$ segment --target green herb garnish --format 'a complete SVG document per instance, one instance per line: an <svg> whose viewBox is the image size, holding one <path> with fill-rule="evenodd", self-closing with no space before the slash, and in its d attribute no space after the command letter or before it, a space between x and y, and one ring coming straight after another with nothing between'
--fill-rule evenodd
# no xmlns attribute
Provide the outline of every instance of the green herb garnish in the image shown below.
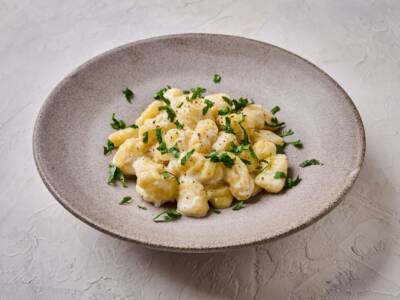
<svg viewBox="0 0 400 300"><path fill-rule="evenodd" d="M232 106L232 100L229 98L225 96L222 97L222 98L224 101L225 102L231 106Z"/></svg>
<svg viewBox="0 0 400 300"><path fill-rule="evenodd" d="M201 87L198 87L191 89L192 95L189 99L188 97L187 100L191 102L192 101L196 99L201 98L203 93L206 92L206 89Z"/></svg>
<svg viewBox="0 0 400 300"><path fill-rule="evenodd" d="M220 75L216 74L214 74L213 78L213 82L216 83L220 83L222 78Z"/></svg>
<svg viewBox="0 0 400 300"><path fill-rule="evenodd" d="M287 177L285 173L280 171L279 171L275 172L275 173L273 178L276 179L283 179Z"/></svg>
<svg viewBox="0 0 400 300"><path fill-rule="evenodd" d="M286 144L281 145L275 144L276 148L276 153L279 154L285 154L285 152Z"/></svg>
<svg viewBox="0 0 400 300"><path fill-rule="evenodd" d="M183 123L182 125L177 119L175 122L175 124L178 130L179 129L183 129L184 127Z"/></svg>
<svg viewBox="0 0 400 300"><path fill-rule="evenodd" d="M241 128L243 132L243 141L242 139L241 144L245 145L249 145L250 143L249 137L246 130L245 129L242 124L245 120L245 116L246 115L242 114L242 120L238 123Z"/></svg>
<svg viewBox="0 0 400 300"><path fill-rule="evenodd" d="M163 141L162 136L162 132L161 128L156 128L155 131L156 139L158 143L162 143Z"/></svg>
<svg viewBox="0 0 400 300"><path fill-rule="evenodd" d="M147 210L147 207L141 205L137 205L137 207L143 210Z"/></svg>
<svg viewBox="0 0 400 300"><path fill-rule="evenodd" d="M280 111L280 107L278 106L276 106L271 109L271 113L274 115L278 112Z"/></svg>
<svg viewBox="0 0 400 300"><path fill-rule="evenodd" d="M295 148L299 148L299 149L303 148L303 144L300 140L296 140L296 141L287 142L287 144L293 145Z"/></svg>
<svg viewBox="0 0 400 300"><path fill-rule="evenodd" d="M126 128L126 125L124 121L123 120L119 120L115 117L115 113L113 113L112 116L112 123L110 124L112 128L117 130Z"/></svg>
<svg viewBox="0 0 400 300"><path fill-rule="evenodd" d="M292 187L296 186L300 183L302 179L298 176L294 179L293 179L289 177L286 178L285 184L285 188L288 189L292 188Z"/></svg>
<svg viewBox="0 0 400 300"><path fill-rule="evenodd" d="M147 131L143 133L143 138L142 139L143 143L148 143L149 132Z"/></svg>
<svg viewBox="0 0 400 300"><path fill-rule="evenodd" d="M115 150L115 145L109 140L108 139L106 146L103 146L103 151L105 156L106 155L112 151L114 148Z"/></svg>
<svg viewBox="0 0 400 300"><path fill-rule="evenodd" d="M119 204L120 205L125 205L131 203L132 199L132 197L128 196L123 197L120 201Z"/></svg>
<svg viewBox="0 0 400 300"><path fill-rule="evenodd" d="M204 115L206 115L208 111L214 104L215 103L207 99L205 99L204 102L207 105L203 108L202 113Z"/></svg>
<svg viewBox="0 0 400 300"><path fill-rule="evenodd" d="M282 137L289 136L294 134L294 132L290 129L288 130L283 130L278 134Z"/></svg>
<svg viewBox="0 0 400 300"><path fill-rule="evenodd" d="M126 126L130 128L135 128L135 129L139 128L139 126L135 124L131 124L131 125Z"/></svg>
<svg viewBox="0 0 400 300"><path fill-rule="evenodd" d="M216 214L221 214L221 211L216 209L213 209L213 212Z"/></svg>
<svg viewBox="0 0 400 300"><path fill-rule="evenodd" d="M314 165L324 165L317 160L315 159L311 159L309 160L305 160L298 165L303 168Z"/></svg>
<svg viewBox="0 0 400 300"><path fill-rule="evenodd" d="M229 117L225 117L225 122L222 126L222 128L225 132L230 133L234 133L234 132L231 126L231 121Z"/></svg>
<svg viewBox="0 0 400 300"><path fill-rule="evenodd" d="M153 221L156 222L167 222L177 220L181 218L182 214L176 210L172 208L171 208L164 210L164 211L153 218Z"/></svg>
<svg viewBox="0 0 400 300"><path fill-rule="evenodd" d="M134 98L134 94L132 90L127 87L121 92L123 93L125 97L127 102L130 103L131 103L133 98Z"/></svg>
<svg viewBox="0 0 400 300"><path fill-rule="evenodd" d="M251 162L248 160L241 158L240 158L243 163L247 165L251 165Z"/></svg>
<svg viewBox="0 0 400 300"><path fill-rule="evenodd" d="M223 163L226 167L231 168L234 164L236 157L231 158L231 157L227 152L223 152L219 154L215 151L213 151L208 155L204 157L211 159L209 160L215 163Z"/></svg>
<svg viewBox="0 0 400 300"><path fill-rule="evenodd" d="M168 86L166 87L161 89L155 93L154 98L154 99L165 102L168 105L170 105L170 103L169 99L165 98L164 94L169 88L170 90L170 86Z"/></svg>
<svg viewBox="0 0 400 300"><path fill-rule="evenodd" d="M182 158L180 163L182 164L180 165L185 165L187 161L188 161L195 151L195 149L193 149L191 150L185 154L186 155Z"/></svg>
<svg viewBox="0 0 400 300"><path fill-rule="evenodd" d="M174 177L178 185L180 184L179 179L176 175L170 172L166 171L165 171L162 173L163 179L167 179L171 177L171 176Z"/></svg>
<svg viewBox="0 0 400 300"><path fill-rule="evenodd" d="M245 150L245 149L244 145L240 144L242 145L235 145L233 142L231 145L231 149L228 151L236 154L239 154Z"/></svg>
<svg viewBox="0 0 400 300"><path fill-rule="evenodd" d="M182 107L184 103L182 101L177 107L177 108L181 108Z"/></svg>
<svg viewBox="0 0 400 300"><path fill-rule="evenodd" d="M252 146L249 146L249 150L251 157L257 161L258 161L258 158Z"/></svg>
<svg viewBox="0 0 400 300"><path fill-rule="evenodd" d="M162 153L160 154L163 154L168 153L168 149L166 143L163 141L162 136L162 132L161 128L156 128L155 131L157 141L159 144L159 145L156 149Z"/></svg>
<svg viewBox="0 0 400 300"><path fill-rule="evenodd" d="M246 206L244 203L244 201L239 201L233 206L232 210L236 210L234 211L239 210L245 208Z"/></svg>
<svg viewBox="0 0 400 300"><path fill-rule="evenodd" d="M218 115L222 115L221 116L229 114L231 111L232 110L228 107L224 107L226 108L223 108L218 111Z"/></svg>
<svg viewBox="0 0 400 300"><path fill-rule="evenodd" d="M108 168L108 176L107 183L109 184L113 184L117 181L120 181L122 186L125 187L127 187L125 180L125 178L122 172L118 167L113 165L109 165Z"/></svg>
<svg viewBox="0 0 400 300"><path fill-rule="evenodd" d="M279 121L276 117L272 117L271 119L271 123L266 122L266 121L264 122L265 126L276 129L284 127L285 123L286 122L279 122Z"/></svg>
<svg viewBox="0 0 400 300"><path fill-rule="evenodd" d="M174 146L168 149L168 153L171 153L175 158L179 158L180 154L180 152L177 146L177 145Z"/></svg>
<svg viewBox="0 0 400 300"><path fill-rule="evenodd" d="M171 122L174 122L176 115L175 111L172 109L170 105L164 105L166 106L159 107L159 111L161 111L165 110L167 112L168 118Z"/></svg>
<svg viewBox="0 0 400 300"><path fill-rule="evenodd" d="M248 105L253 103L246 98L244 98L240 97L238 100L232 99L233 109L234 112L238 112L244 108Z"/></svg>

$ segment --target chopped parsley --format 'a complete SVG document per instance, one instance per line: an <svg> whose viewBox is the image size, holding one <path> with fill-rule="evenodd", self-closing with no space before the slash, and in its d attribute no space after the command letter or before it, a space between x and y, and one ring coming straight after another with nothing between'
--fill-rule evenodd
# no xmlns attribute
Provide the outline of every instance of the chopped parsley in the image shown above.
<svg viewBox="0 0 400 300"><path fill-rule="evenodd" d="M221 116L229 114L231 111L232 110L228 107L224 107L226 108L223 108L218 111L218 115L222 115Z"/></svg>
<svg viewBox="0 0 400 300"><path fill-rule="evenodd" d="M141 205L137 205L137 207L143 210L147 210L147 207Z"/></svg>
<svg viewBox="0 0 400 300"><path fill-rule="evenodd" d="M153 218L153 221L156 222L167 222L177 220L181 218L182 214L175 209L171 208L168 208Z"/></svg>
<svg viewBox="0 0 400 300"><path fill-rule="evenodd" d="M232 210L236 210L234 211L239 210L245 208L246 206L244 203L244 201L239 201L233 206Z"/></svg>
<svg viewBox="0 0 400 300"><path fill-rule="evenodd" d="M213 209L213 212L216 214L221 214L221 211L216 209Z"/></svg>
<svg viewBox="0 0 400 300"><path fill-rule="evenodd" d="M247 165L251 165L251 162L248 160L241 158L240 158L243 163Z"/></svg>
<svg viewBox="0 0 400 300"><path fill-rule="evenodd" d="M314 165L324 165L319 161L315 159L311 159L309 160L305 160L298 165L303 168Z"/></svg>
<svg viewBox="0 0 400 300"><path fill-rule="evenodd" d="M214 74L213 78L213 82L216 83L220 83L222 78L220 75L216 74Z"/></svg>
<svg viewBox="0 0 400 300"><path fill-rule="evenodd" d="M207 92L206 91L206 89L202 87L198 87L191 89L192 94L190 98L188 97L187 96L187 100L190 102L194 100L202 97L203 93Z"/></svg>
<svg viewBox="0 0 400 300"><path fill-rule="evenodd" d="M183 123L182 125L177 119L174 124L176 125L177 129L183 129L184 127Z"/></svg>
<svg viewBox="0 0 400 300"><path fill-rule="evenodd" d="M266 121L264 122L265 126L272 128L277 129L284 127L285 123L286 122L280 122L276 117L272 117L270 123L266 122Z"/></svg>
<svg viewBox="0 0 400 300"><path fill-rule="evenodd" d="M103 151L105 156L106 155L112 151L114 148L115 150L115 145L109 140L108 139L106 146L103 146Z"/></svg>
<svg viewBox="0 0 400 300"><path fill-rule="evenodd" d="M231 156L226 152L219 153L215 151L214 151L205 157L207 158L211 159L209 160L215 163L223 163L226 167L231 168L234 164L236 157L231 158Z"/></svg>
<svg viewBox="0 0 400 300"><path fill-rule="evenodd" d="M214 104L215 103L207 99L205 99L204 102L207 105L203 108L202 113L204 115L206 115L208 111Z"/></svg>
<svg viewBox="0 0 400 300"><path fill-rule="evenodd" d="M287 177L285 173L280 171L279 171L275 172L275 173L273 178L276 179L283 179Z"/></svg>
<svg viewBox="0 0 400 300"><path fill-rule="evenodd" d="M123 120L119 120L115 117L115 113L113 113L112 116L112 123L110 124L113 129L117 130L126 128L126 125L124 121Z"/></svg>
<svg viewBox="0 0 400 300"><path fill-rule="evenodd" d="M278 112L280 111L280 107L278 106L276 106L271 109L271 113L274 115Z"/></svg>
<svg viewBox="0 0 400 300"><path fill-rule="evenodd" d="M285 154L285 152L286 144L281 145L275 144L276 149L276 153L279 154Z"/></svg>
<svg viewBox="0 0 400 300"><path fill-rule="evenodd" d="M162 143L163 141L162 136L162 132L161 128L156 128L155 131L156 138L158 143Z"/></svg>
<svg viewBox="0 0 400 300"><path fill-rule="evenodd" d="M164 94L167 90L171 88L172 87L168 86L166 87L161 89L155 93L154 98L156 100L162 101L168 105L170 105L170 103L169 99L165 98Z"/></svg>
<svg viewBox="0 0 400 300"><path fill-rule="evenodd" d="M252 146L249 146L249 151L252 158L258 161L258 158Z"/></svg>
<svg viewBox="0 0 400 300"><path fill-rule="evenodd" d="M143 143L148 143L149 132L147 131L143 133L143 138L142 139Z"/></svg>
<svg viewBox="0 0 400 300"><path fill-rule="evenodd" d="M178 145L176 145L172 147L167 150L169 154L170 152L175 158L179 158L180 156L180 152L177 146Z"/></svg>
<svg viewBox="0 0 400 300"><path fill-rule="evenodd" d="M233 109L234 112L238 112L240 111L248 105L253 103L246 98L244 98L240 97L238 100L232 99Z"/></svg>
<svg viewBox="0 0 400 300"><path fill-rule="evenodd" d="M174 178L179 186L180 183L178 177L174 174L170 172L166 171L165 170L162 174L163 179L167 179L171 177L175 177Z"/></svg>
<svg viewBox="0 0 400 300"><path fill-rule="evenodd" d="M222 128L225 132L230 133L234 133L234 132L231 126L231 121L229 117L225 117L225 122L222 126Z"/></svg>
<svg viewBox="0 0 400 300"><path fill-rule="evenodd" d="M231 106L232 106L232 100L229 98L225 96L222 96L222 98L224 101L225 102Z"/></svg>
<svg viewBox="0 0 400 300"><path fill-rule="evenodd" d="M131 103L134 97L134 94L132 90L127 87L121 92L123 93L125 97L127 102L130 103Z"/></svg>
<svg viewBox="0 0 400 300"><path fill-rule="evenodd" d="M182 164L180 165L185 165L187 161L188 161L195 151L195 149L193 149L191 150L185 154L186 155L182 158L180 163Z"/></svg>
<svg viewBox="0 0 400 300"><path fill-rule="evenodd" d="M177 107L177 108L181 108L182 107L184 103L182 101Z"/></svg>
<svg viewBox="0 0 400 300"><path fill-rule="evenodd" d="M122 186L125 187L127 187L125 180L125 178L122 172L118 167L113 165L109 165L108 170L108 176L107 183L111 185L115 183L116 181L120 181Z"/></svg>
<svg viewBox="0 0 400 300"><path fill-rule="evenodd" d="M293 129L288 129L290 130L283 130L278 134L282 137L284 137L289 136L294 134L295 133L291 130Z"/></svg>
<svg viewBox="0 0 400 300"><path fill-rule="evenodd" d="M245 129L242 124L245 120L245 116L246 115L242 114L242 120L238 123L241 128L243 132L243 141L242 139L241 144L245 145L249 145L250 143L249 137L246 130Z"/></svg>
<svg viewBox="0 0 400 300"><path fill-rule="evenodd" d="M156 128L155 131L156 138L159 145L156 149L162 153L160 154L163 154L168 153L168 149L166 144L163 140L162 137L162 133L161 128Z"/></svg>
<svg viewBox="0 0 400 300"><path fill-rule="evenodd" d="M135 128L135 129L139 128L138 125L134 124L129 125L127 127L131 128Z"/></svg>
<svg viewBox="0 0 400 300"><path fill-rule="evenodd" d="M293 145L294 147L299 149L303 148L303 144L300 140L296 140L296 141L287 142L287 144Z"/></svg>
<svg viewBox="0 0 400 300"><path fill-rule="evenodd" d="M242 145L235 145L233 142L231 145L231 149L228 151L233 153L235 154L239 154L245 150L245 149L244 145L240 144Z"/></svg>
<svg viewBox="0 0 400 300"><path fill-rule="evenodd" d="M159 107L159 111L161 111L165 110L167 112L168 118L171 122L174 122L176 115L175 111L172 109L170 105L164 105L166 106Z"/></svg>
<svg viewBox="0 0 400 300"><path fill-rule="evenodd" d="M132 199L132 197L128 196L123 197L120 201L119 204L120 205L125 205L131 203Z"/></svg>
<svg viewBox="0 0 400 300"><path fill-rule="evenodd" d="M285 184L285 188L288 189L292 188L292 187L296 186L300 183L302 179L298 176L294 179L289 177L286 178Z"/></svg>

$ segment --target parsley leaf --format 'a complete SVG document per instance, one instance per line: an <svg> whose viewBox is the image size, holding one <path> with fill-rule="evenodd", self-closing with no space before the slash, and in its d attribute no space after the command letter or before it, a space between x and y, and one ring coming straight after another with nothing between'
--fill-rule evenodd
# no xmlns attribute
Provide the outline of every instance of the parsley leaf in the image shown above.
<svg viewBox="0 0 400 300"><path fill-rule="evenodd" d="M305 160L298 165L303 168L314 165L324 165L317 160L315 159L311 159L309 160Z"/></svg>
<svg viewBox="0 0 400 300"><path fill-rule="evenodd" d="M131 203L132 199L132 197L128 196L123 197L120 201L119 204L119 205L123 205Z"/></svg>
<svg viewBox="0 0 400 300"><path fill-rule="evenodd" d="M228 151L236 154L239 154L245 150L245 149L244 145L240 144L242 145L236 145L232 143L231 145L231 149Z"/></svg>
<svg viewBox="0 0 400 300"><path fill-rule="evenodd" d="M112 128L117 130L126 128L126 125L124 121L123 120L119 120L115 117L115 113L113 113L112 116L112 123L110 124Z"/></svg>
<svg viewBox="0 0 400 300"><path fill-rule="evenodd" d="M178 185L180 184L179 179L176 175L170 172L166 171L165 171L162 173L163 179L167 179L171 177L171 176L174 177Z"/></svg>
<svg viewBox="0 0 400 300"><path fill-rule="evenodd" d="M249 145L250 143L249 137L246 130L245 129L242 124L245 120L245 116L246 115L242 114L242 120L238 123L241 128L243 132L243 141L242 139L241 144L245 145Z"/></svg>
<svg viewBox="0 0 400 300"><path fill-rule="evenodd" d="M134 94L132 90L127 87L121 92L123 93L125 97L127 102L130 103L131 103L133 98L134 98Z"/></svg>
<svg viewBox="0 0 400 300"><path fill-rule="evenodd" d="M120 181L122 186L125 187L127 187L125 180L125 178L122 172L118 167L113 165L109 165L108 170L108 176L107 183L111 185L112 183L113 185L116 181Z"/></svg>
<svg viewBox="0 0 400 300"><path fill-rule="evenodd" d="M231 158L231 157L227 152L223 152L219 154L215 151L214 151L205 157L207 158L211 159L209 160L215 163L223 163L226 167L231 168L234 164L236 157Z"/></svg>
<svg viewBox="0 0 400 300"><path fill-rule="evenodd" d="M163 141L162 136L162 132L161 127L160 129L159 127L155 129L155 133L156 137L158 143L162 143Z"/></svg>
<svg viewBox="0 0 400 300"><path fill-rule="evenodd" d="M182 101L177 107L177 108L181 108L182 107L184 103Z"/></svg>
<svg viewBox="0 0 400 300"><path fill-rule="evenodd" d="M141 205L137 205L137 207L143 210L147 210L147 207Z"/></svg>
<svg viewBox="0 0 400 300"><path fill-rule="evenodd" d="M224 107L226 108L223 108L218 111L218 115L222 115L221 116L229 114L231 111L232 110L228 107Z"/></svg>
<svg viewBox="0 0 400 300"><path fill-rule="evenodd" d="M271 113L274 115L278 112L280 111L280 107L278 106L276 106L271 109Z"/></svg>
<svg viewBox="0 0 400 300"><path fill-rule="evenodd" d="M180 165L185 165L187 161L188 161L195 151L195 149L193 149L191 150L185 154L186 155L182 158L180 163L182 164Z"/></svg>
<svg viewBox="0 0 400 300"><path fill-rule="evenodd" d="M170 103L169 99L165 98L164 94L169 88L170 90L170 86L168 86L166 87L161 89L155 93L154 98L156 100L162 101L166 103L168 105L170 105Z"/></svg>
<svg viewBox="0 0 400 300"><path fill-rule="evenodd" d="M252 158L258 161L258 158L252 146L249 146L249 151Z"/></svg>
<svg viewBox="0 0 400 300"><path fill-rule="evenodd" d="M234 112L238 112L244 108L248 105L253 103L246 98L244 98L240 97L238 100L232 99L233 106L233 110Z"/></svg>
<svg viewBox="0 0 400 300"><path fill-rule="evenodd" d="M225 117L225 122L222 126L222 128L225 132L230 133L232 133L233 135L234 132L231 126L231 119L229 117Z"/></svg>
<svg viewBox="0 0 400 300"><path fill-rule="evenodd" d="M182 125L177 119L175 122L175 124L178 130L179 129L183 129L184 127L183 123Z"/></svg>
<svg viewBox="0 0 400 300"><path fill-rule="evenodd" d="M217 214L221 214L221 211L217 209L213 209L213 212Z"/></svg>
<svg viewBox="0 0 400 300"><path fill-rule="evenodd" d="M179 158L180 154L180 152L177 146L177 145L174 146L168 149L168 153L171 153L175 158Z"/></svg>
<svg viewBox="0 0 400 300"><path fill-rule="evenodd" d="M276 129L284 127L285 123L286 122L279 122L279 121L276 117L272 117L271 119L271 123L266 122L266 121L264 122L265 126Z"/></svg>
<svg viewBox="0 0 400 300"><path fill-rule="evenodd" d="M213 82L216 83L220 83L222 78L220 75L216 74L214 74L213 78Z"/></svg>
<svg viewBox="0 0 400 300"><path fill-rule="evenodd" d="M240 158L243 163L247 165L251 165L251 162L248 160L241 158Z"/></svg>
<svg viewBox="0 0 400 300"><path fill-rule="evenodd" d="M182 215L181 213L176 210L172 208L168 208L161 213L154 217L153 220L155 222L167 222L180 219Z"/></svg>
<svg viewBox="0 0 400 300"><path fill-rule="evenodd" d="M292 188L292 187L296 186L300 183L302 179L298 176L294 179L293 179L289 177L288 176L285 182L285 188L288 189Z"/></svg>
<svg viewBox="0 0 400 300"><path fill-rule="evenodd" d="M222 97L222 98L224 101L225 102L231 106L232 106L232 100L229 98L225 96Z"/></svg>
<svg viewBox="0 0 400 300"><path fill-rule="evenodd" d="M168 118L171 122L174 122L176 115L175 111L172 109L170 105L164 105L166 106L159 107L159 111L165 110L167 112Z"/></svg>
<svg viewBox="0 0 400 300"><path fill-rule="evenodd" d="M280 171L279 171L275 172L275 173L273 178L276 179L283 179L287 177L285 173Z"/></svg>
<svg viewBox="0 0 400 300"><path fill-rule="evenodd" d="M279 154L285 154L285 152L286 144L281 145L275 144L276 149L276 153Z"/></svg>
<svg viewBox="0 0 400 300"><path fill-rule="evenodd" d="M132 128L139 128L139 126L135 124L130 124L132 125L128 125L127 127Z"/></svg>
<svg viewBox="0 0 400 300"><path fill-rule="evenodd" d="M239 201L233 206L232 210L239 210L246 207L246 204L245 206L244 201Z"/></svg>
<svg viewBox="0 0 400 300"><path fill-rule="evenodd" d="M208 111L214 104L215 103L207 99L205 99L204 102L207 105L203 108L202 113L204 115L206 115Z"/></svg>
<svg viewBox="0 0 400 300"><path fill-rule="evenodd" d="M290 129L288 130L283 130L278 134L282 137L289 136L294 134L294 132Z"/></svg>
<svg viewBox="0 0 400 300"><path fill-rule="evenodd" d="M287 144L291 144L292 145L296 148L300 149L303 148L303 144L300 140L296 140L296 141L287 142Z"/></svg>
<svg viewBox="0 0 400 300"><path fill-rule="evenodd" d="M201 87L198 87L191 89L192 95L190 98L187 98L189 102L193 101L194 100L202 97L203 93L207 92L206 91L206 89Z"/></svg>
<svg viewBox="0 0 400 300"><path fill-rule="evenodd" d="M142 139L143 143L148 143L149 132L147 131L143 133L143 138Z"/></svg>
<svg viewBox="0 0 400 300"><path fill-rule="evenodd" d="M115 145L109 140L108 139L106 146L103 146L103 151L105 156L106 155L112 151L115 147Z"/></svg>

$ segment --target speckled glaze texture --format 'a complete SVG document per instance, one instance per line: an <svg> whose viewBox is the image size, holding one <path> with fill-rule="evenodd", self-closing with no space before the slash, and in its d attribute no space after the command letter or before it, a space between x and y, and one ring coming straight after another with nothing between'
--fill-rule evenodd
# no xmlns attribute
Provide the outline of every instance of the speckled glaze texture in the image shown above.
<svg viewBox="0 0 400 300"><path fill-rule="evenodd" d="M192 252L215 251L252 244L277 238L304 227L328 212L337 204L354 182L359 172L365 153L365 136L361 119L350 98L328 75L312 64L289 52L269 44L232 36L208 34L183 34L153 38L136 42L111 50L90 60L64 79L53 91L43 105L36 122L33 140L34 156L40 174L49 190L60 203L77 217L103 232L150 247L166 250ZM269 108L278 105L282 108L278 115L296 134L286 140L301 139L305 146L301 151L288 146L291 175L299 175L303 180L299 186L278 195L262 194L249 202L247 208L239 211L225 210L219 215L212 214L202 219L183 218L179 221L159 224L152 221L152 217L161 210L144 203L136 192L134 180L128 180L128 189L106 185L107 166L112 157L103 155L102 148L111 129L109 125L112 112L128 122L133 122L142 110L151 102L154 91L167 84L183 88L203 86L211 93L221 91L226 92L234 97L245 96ZM316 158L324 163L323 167L299 168L298 164L305 159ZM136 95L132 104L128 104L120 94L124 86L132 87ZM136 200L134 205L120 206L117 201L124 195L130 195ZM212 82L213 73L222 75L222 82L217 85ZM136 203L147 206L148 210L137 209Z"/></svg>

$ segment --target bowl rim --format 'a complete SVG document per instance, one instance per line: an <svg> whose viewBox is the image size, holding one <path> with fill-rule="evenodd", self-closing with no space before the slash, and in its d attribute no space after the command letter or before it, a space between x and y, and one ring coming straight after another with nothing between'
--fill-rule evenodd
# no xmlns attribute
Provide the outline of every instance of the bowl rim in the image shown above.
<svg viewBox="0 0 400 300"><path fill-rule="evenodd" d="M288 236L305 228L317 221L326 215L340 203L353 185L359 174L365 157L366 147L366 139L364 126L359 111L350 97L347 93L332 77L319 67L293 52L272 44L254 39L234 35L207 33L182 33L178 34L163 35L139 40L121 45L101 53L93 57L77 67L59 82L46 98L42 104L34 124L32 139L33 155L37 170L42 180L46 187L55 199L68 211L80 220L92 227L106 234L149 248L166 251L181 252L208 252L225 251L272 241ZM57 189L53 186L48 177L48 170L43 167L41 163L43 159L39 149L38 140L39 133L38 130L40 124L45 110L50 105L52 100L64 86L68 80L87 66L100 59L113 53L135 46L156 41L177 38L195 38L193 37L219 38L237 40L244 40L264 46L272 47L291 55L310 65L327 77L344 95L343 101L346 101L350 106L354 115L357 126L361 136L361 146L356 155L356 168L351 177L343 187L341 191L337 193L330 205L323 208L320 213L312 216L305 222L298 226L295 225L282 232L278 232L274 235L269 237L262 237L249 242L236 243L224 246L209 246L205 245L190 247L173 246L142 240L134 239L120 233L110 228L106 228L81 212L71 207L67 201L58 193Z"/></svg>

